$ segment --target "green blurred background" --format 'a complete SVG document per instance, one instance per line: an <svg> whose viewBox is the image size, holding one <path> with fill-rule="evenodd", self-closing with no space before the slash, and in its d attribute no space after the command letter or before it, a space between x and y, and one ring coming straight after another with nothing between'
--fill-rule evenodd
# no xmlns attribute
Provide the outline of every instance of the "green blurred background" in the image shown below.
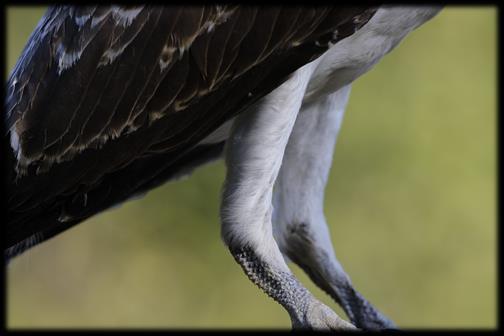
<svg viewBox="0 0 504 336"><path fill-rule="evenodd" d="M496 29L497 9L493 7L447 7L439 15L412 34L374 69L355 83L337 146L326 197L326 212L338 256L357 288L402 328L496 328ZM224 164L220 161L197 170L189 179L163 185L143 198L99 215L16 258L8 267L7 322L9 328L46 327L257 328L290 328L290 321L283 309L248 281L221 241L218 215L220 189L224 176ZM7 11L8 69L12 69L29 35L44 11L43 7L10 7ZM294 265L293 270L317 297L342 312Z"/></svg>

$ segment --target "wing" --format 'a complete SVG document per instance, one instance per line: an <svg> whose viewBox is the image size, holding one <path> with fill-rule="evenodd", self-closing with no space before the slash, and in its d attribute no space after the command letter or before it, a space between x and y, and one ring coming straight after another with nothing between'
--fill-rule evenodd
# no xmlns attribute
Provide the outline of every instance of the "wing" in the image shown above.
<svg viewBox="0 0 504 336"><path fill-rule="evenodd" d="M321 55L328 47L354 32L368 21L376 9L358 8L255 7L223 6L196 7L116 6L73 7L64 6L49 9L35 30L7 82L6 112L5 119L7 130L4 140L8 214L7 245L12 247L35 235L58 231L64 226L72 225L138 192L160 183L164 177L173 175L184 160L194 156L195 145L212 131L279 85L296 69Z"/></svg>

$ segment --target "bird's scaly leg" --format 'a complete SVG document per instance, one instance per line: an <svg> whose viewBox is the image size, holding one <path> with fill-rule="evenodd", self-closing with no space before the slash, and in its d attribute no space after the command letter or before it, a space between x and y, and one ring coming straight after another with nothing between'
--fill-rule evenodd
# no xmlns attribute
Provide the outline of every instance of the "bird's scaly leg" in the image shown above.
<svg viewBox="0 0 504 336"><path fill-rule="evenodd" d="M354 289L349 278L335 256L323 210L324 191L332 160L334 146L350 91L349 85L325 97L302 105L288 142L280 171L276 181L273 199L274 208L273 221L274 236L284 254L303 269L318 286L324 290L341 305L351 320L358 328L369 329L392 328L393 323L372 306L363 296Z"/></svg>
<svg viewBox="0 0 504 336"><path fill-rule="evenodd" d="M300 107L303 95L314 65L310 63L297 71L283 84L244 113L238 116L234 123L227 143L225 161L227 168L226 180L224 185L221 211L222 223L222 235L232 254L250 279L271 297L281 304L289 313L294 328L321 329L334 329L353 328L351 324L341 319L329 308L314 298L312 294L298 281L289 269L273 237L271 219L273 186L281 164L282 158L288 138Z"/></svg>

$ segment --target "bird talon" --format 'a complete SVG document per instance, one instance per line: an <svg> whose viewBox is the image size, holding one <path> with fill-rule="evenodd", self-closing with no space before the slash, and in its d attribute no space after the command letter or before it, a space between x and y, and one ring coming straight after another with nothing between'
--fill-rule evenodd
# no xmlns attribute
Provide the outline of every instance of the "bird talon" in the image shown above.
<svg viewBox="0 0 504 336"><path fill-rule="evenodd" d="M321 302L314 298L312 299L304 316L304 321L293 321L293 329L318 330L322 331L326 330L354 330L358 329L354 325L338 316L333 310Z"/></svg>

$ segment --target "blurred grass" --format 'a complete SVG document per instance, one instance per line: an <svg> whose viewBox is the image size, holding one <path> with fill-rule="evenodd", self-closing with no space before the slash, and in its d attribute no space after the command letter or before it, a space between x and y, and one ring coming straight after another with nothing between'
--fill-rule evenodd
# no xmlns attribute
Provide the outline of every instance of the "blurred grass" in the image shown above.
<svg viewBox="0 0 504 336"><path fill-rule="evenodd" d="M355 83L337 148L327 192L326 212L338 256L359 290L402 328L496 328L496 320L496 9L492 7L447 7L435 18L410 36L372 71ZM291 323L284 310L250 283L228 253L219 236L218 203L224 172L222 161L199 169L187 180L168 184L151 192L143 199L104 213L31 250L12 262L7 273L7 324L9 328L55 327L250 328L289 328ZM8 69L12 68L28 37L44 10L40 7L9 7L7 11L7 52ZM297 267L293 270L317 297L336 307L322 292L315 288Z"/></svg>

